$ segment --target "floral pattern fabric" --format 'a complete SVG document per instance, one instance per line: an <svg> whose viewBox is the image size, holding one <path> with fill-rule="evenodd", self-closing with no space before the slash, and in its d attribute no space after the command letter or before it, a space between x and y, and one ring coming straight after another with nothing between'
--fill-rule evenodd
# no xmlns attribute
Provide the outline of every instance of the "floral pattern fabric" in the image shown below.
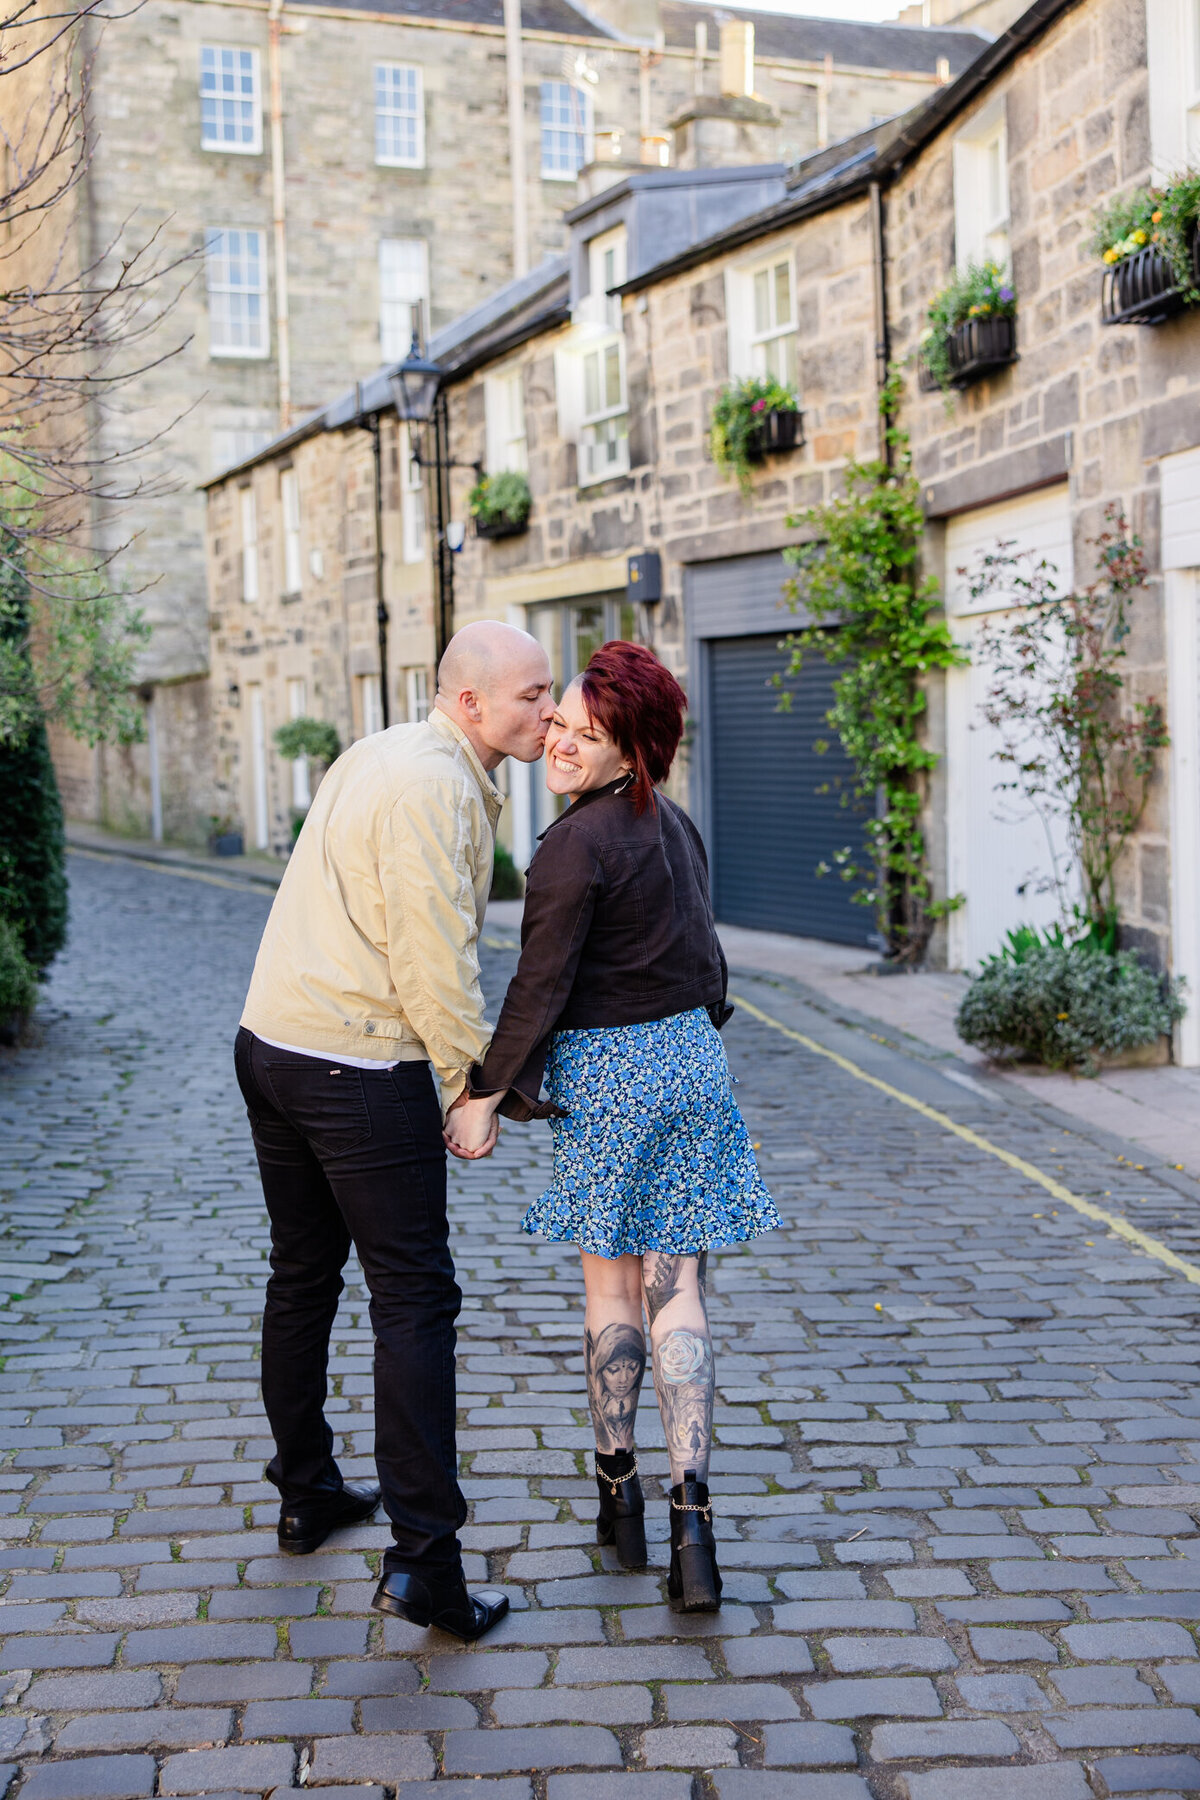
<svg viewBox="0 0 1200 1800"><path fill-rule="evenodd" d="M526 1213L523 1229L609 1258L652 1251L689 1254L757 1237L782 1223L758 1170L747 1130L733 1095L733 1084L721 1038L703 1008L653 1022L614 1028L561 1031L553 1036L547 1068L547 1093L569 1116L552 1120L554 1157L552 1185Z"/></svg>

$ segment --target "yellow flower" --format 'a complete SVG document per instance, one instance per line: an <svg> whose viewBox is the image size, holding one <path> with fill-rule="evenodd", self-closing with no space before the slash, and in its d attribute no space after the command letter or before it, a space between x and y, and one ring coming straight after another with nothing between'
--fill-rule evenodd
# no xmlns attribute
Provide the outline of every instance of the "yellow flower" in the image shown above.
<svg viewBox="0 0 1200 1800"><path fill-rule="evenodd" d="M1131 235L1134 242L1139 246L1145 245L1147 238L1146 232L1142 229L1138 227Z"/></svg>
<svg viewBox="0 0 1200 1800"><path fill-rule="evenodd" d="M1111 247L1103 253L1103 259L1105 263L1110 265L1119 260L1119 252L1114 248Z"/></svg>
<svg viewBox="0 0 1200 1800"><path fill-rule="evenodd" d="M1066 1012L1060 1012L1057 1016L1057 1018L1060 1022L1068 1020L1069 1014Z"/></svg>

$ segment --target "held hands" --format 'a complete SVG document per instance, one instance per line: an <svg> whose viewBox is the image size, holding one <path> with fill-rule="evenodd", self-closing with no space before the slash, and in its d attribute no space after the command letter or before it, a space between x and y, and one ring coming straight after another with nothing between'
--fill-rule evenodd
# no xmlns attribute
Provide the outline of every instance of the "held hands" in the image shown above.
<svg viewBox="0 0 1200 1800"><path fill-rule="evenodd" d="M443 1134L444 1142L450 1153L463 1160L477 1160L492 1154L499 1135L498 1108L502 1094L473 1099L464 1091L451 1107L446 1117Z"/></svg>

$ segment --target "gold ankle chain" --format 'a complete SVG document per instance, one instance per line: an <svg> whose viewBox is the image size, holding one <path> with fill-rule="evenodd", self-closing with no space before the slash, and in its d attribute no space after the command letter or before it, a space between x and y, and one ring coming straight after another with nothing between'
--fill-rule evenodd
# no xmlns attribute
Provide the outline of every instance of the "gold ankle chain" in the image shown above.
<svg viewBox="0 0 1200 1800"><path fill-rule="evenodd" d="M614 1476L601 1469L597 1462L594 1466L595 1473L598 1480L603 1480L610 1485L612 1497L616 1497L619 1487L636 1476L638 1472L638 1466L635 1458L633 1465L627 1473L619 1476Z"/></svg>
<svg viewBox="0 0 1200 1800"><path fill-rule="evenodd" d="M692 1505L684 1503L678 1503L670 1496L669 1503L671 1510L687 1513L696 1513L704 1516L711 1521L712 1509L711 1501L703 1505Z"/></svg>

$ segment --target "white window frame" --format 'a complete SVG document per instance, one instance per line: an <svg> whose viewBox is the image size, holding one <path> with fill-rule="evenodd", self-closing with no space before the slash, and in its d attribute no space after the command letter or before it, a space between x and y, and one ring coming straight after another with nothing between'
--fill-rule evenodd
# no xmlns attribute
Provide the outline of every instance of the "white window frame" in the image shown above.
<svg viewBox="0 0 1200 1800"><path fill-rule="evenodd" d="M580 168L592 160L594 136L592 96L587 89L562 79L541 81L539 93L540 169L542 180L575 182ZM574 140L576 159L566 153L569 140Z"/></svg>
<svg viewBox="0 0 1200 1800"><path fill-rule="evenodd" d="M425 107L422 69L418 66L400 63L381 62L374 65L373 76L375 135L375 162L377 166L420 169L425 167ZM412 145L408 151L391 147L384 141L391 135L398 135L407 127L411 127ZM395 77L402 77L412 93L402 96ZM401 104L401 98L412 103Z"/></svg>
<svg viewBox="0 0 1200 1800"><path fill-rule="evenodd" d="M580 425L577 454L579 486L587 486L629 473L628 412L624 339L616 334L609 334L583 345L580 354ZM589 410L587 388L587 364L592 357L598 358L600 405ZM605 400L609 359L615 350L617 359L619 395L615 404ZM597 453L604 444L613 444L618 452L613 458L602 460ZM615 430L624 421L625 430Z"/></svg>
<svg viewBox="0 0 1200 1800"><path fill-rule="evenodd" d="M249 155L262 154L262 95L259 51L253 47L203 44L200 48L199 91L201 111L201 149L206 152ZM210 101L215 133L210 136L205 103ZM233 139L222 134L227 124L237 134Z"/></svg>
<svg viewBox="0 0 1200 1800"><path fill-rule="evenodd" d="M798 392L797 300L794 244L788 243L776 247L770 254L728 268L726 272L726 305L729 370L734 379L770 376L770 346L790 339L790 355L785 353L784 363L791 362L790 374L775 377ZM756 281L764 275L771 281L775 271L784 264L788 269L791 319L780 321L776 315L765 328L760 328L756 313Z"/></svg>
<svg viewBox="0 0 1200 1800"><path fill-rule="evenodd" d="M414 666L405 670L406 715L409 723L423 722L429 717L430 705L428 686L428 671L425 666Z"/></svg>
<svg viewBox="0 0 1200 1800"><path fill-rule="evenodd" d="M1185 168L1200 164L1200 0L1146 0L1147 55L1152 178L1162 184Z"/></svg>
<svg viewBox="0 0 1200 1800"><path fill-rule="evenodd" d="M402 558L407 565L424 562L426 545L425 516L424 471L413 455L414 446L410 426L401 424L399 442L402 536Z"/></svg>
<svg viewBox="0 0 1200 1800"><path fill-rule="evenodd" d="M383 729L382 705L379 672L375 671L358 676L360 717L362 722L362 737L373 735Z"/></svg>
<svg viewBox="0 0 1200 1800"><path fill-rule="evenodd" d="M204 232L206 286L208 302L210 358L264 359L270 356L270 332L265 232L249 226L208 226ZM233 303L240 298L252 302L241 321L236 317ZM232 264L248 275L252 270L258 280L234 281ZM244 334L243 341L237 341L239 332Z"/></svg>
<svg viewBox="0 0 1200 1800"><path fill-rule="evenodd" d="M589 291L583 310L584 315L594 324L615 332L622 331L622 303L619 295L613 295L609 290L624 283L627 270L627 234L624 226L618 226L590 240L587 247Z"/></svg>
<svg viewBox="0 0 1200 1800"><path fill-rule="evenodd" d="M429 318L429 262L427 241L422 238L387 238L379 239L377 255L379 303L379 337L381 358L389 363L402 361L409 351L418 316Z"/></svg>
<svg viewBox="0 0 1200 1800"><path fill-rule="evenodd" d="M254 488L248 484L239 488L239 514L241 538L241 597L244 603L256 604L260 596L258 553L257 505Z"/></svg>
<svg viewBox="0 0 1200 1800"><path fill-rule="evenodd" d="M956 268L964 273L969 263L994 262L1004 274L1009 272L1011 262L1008 157L1005 99L1002 95L985 107L956 135L953 145L953 168Z"/></svg>
<svg viewBox="0 0 1200 1800"><path fill-rule="evenodd" d="M294 466L288 466L280 472L280 506L282 521L283 563L283 592L286 597L299 596L303 581L303 567L301 533L301 510L298 474Z"/></svg>
<svg viewBox="0 0 1200 1800"><path fill-rule="evenodd" d="M485 410L486 468L489 473L512 472L527 473L528 463L524 400L523 366L518 364L487 375L484 384Z"/></svg>
<svg viewBox="0 0 1200 1800"><path fill-rule="evenodd" d="M309 758L304 755L292 760L291 773L292 806L298 810L306 810L311 803L311 782ZM304 716L307 708L306 683L303 677L289 678L287 686L288 714L290 719L294 720Z"/></svg>

